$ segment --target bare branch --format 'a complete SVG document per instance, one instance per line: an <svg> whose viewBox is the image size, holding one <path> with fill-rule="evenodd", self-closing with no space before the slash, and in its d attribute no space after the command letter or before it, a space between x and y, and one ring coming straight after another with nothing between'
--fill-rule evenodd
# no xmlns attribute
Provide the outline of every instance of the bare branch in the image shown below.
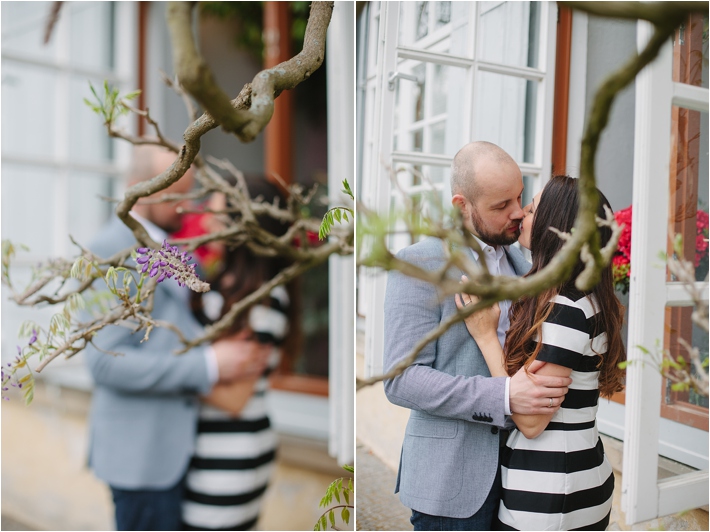
<svg viewBox="0 0 710 532"><path fill-rule="evenodd" d="M315 2L311 4L311 11L305 33L303 50L291 59L256 75L250 86L245 86L235 100L231 101L218 85L209 67L198 52L192 29L192 16L193 4L185 2L171 2L168 9L167 18L174 54L174 67L181 84L203 107L214 121L222 126L225 131L234 133L244 142L251 142L268 123L273 113L274 99L284 90L292 89L307 78L322 65L324 57L325 39L333 8L333 2Z"/></svg>

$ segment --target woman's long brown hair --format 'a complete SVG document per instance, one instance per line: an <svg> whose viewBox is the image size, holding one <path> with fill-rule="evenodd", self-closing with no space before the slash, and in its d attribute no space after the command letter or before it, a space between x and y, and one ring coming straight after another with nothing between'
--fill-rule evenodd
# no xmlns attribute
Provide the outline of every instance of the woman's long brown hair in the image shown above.
<svg viewBox="0 0 710 532"><path fill-rule="evenodd" d="M563 245L563 240L548 228L553 227L568 233L572 230L579 206L578 180L567 176L555 176L547 184L542 192L539 204L534 214L531 237L532 268L526 276L532 275L546 266ZM512 375L522 367L528 367L536 358L542 346L535 338L540 338L542 324L551 313L553 306L552 299L564 289L575 289L574 282L583 269L583 263L579 259L570 277L561 286L548 289L536 296L522 298L512 304L510 311L510 327L506 336L505 361L508 374ZM627 358L621 335L624 311L614 292L611 265L602 270L600 282L586 295L594 295L591 299L597 310L593 337L605 332L607 339L607 353L596 353L601 356L599 382L600 395L607 397L623 389L623 371L617 365ZM605 219L604 205L611 207L605 196L598 190L600 198L597 216ZM599 227L600 245L605 245L611 237L611 228Z"/></svg>
<svg viewBox="0 0 710 532"><path fill-rule="evenodd" d="M290 263L284 258L259 255L255 253L246 245L228 246L220 270L210 282L223 298L223 304L220 315L222 316L236 303L249 295L280 272ZM265 176L257 174L245 174L245 181L251 198L259 198L268 203L273 203L275 198L279 198L283 206L285 198L277 186L267 181ZM286 286L291 304L285 309L290 326L283 348L289 354L295 350L295 343L300 340L300 328L295 317L297 299L294 286L291 284ZM256 217L258 225L277 237L285 234L289 225L264 214ZM204 314L201 294L193 292L192 308L198 320L205 324L212 323ZM249 313L247 309L239 315L225 335L240 331L247 326ZM223 176L233 187L237 181L229 174Z"/></svg>

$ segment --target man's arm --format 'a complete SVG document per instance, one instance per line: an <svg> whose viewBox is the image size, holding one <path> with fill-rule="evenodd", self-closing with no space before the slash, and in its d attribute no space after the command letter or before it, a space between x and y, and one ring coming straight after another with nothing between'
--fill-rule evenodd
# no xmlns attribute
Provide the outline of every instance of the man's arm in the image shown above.
<svg viewBox="0 0 710 532"><path fill-rule="evenodd" d="M412 365L396 378L384 381L385 393L391 402L400 406L442 417L472 421L481 414L490 414L492 424L503 426L505 419L504 410L505 378L494 378L478 376L451 375L433 368L437 354L436 342L432 342L421 351ZM439 326L441 319L441 307L436 289L433 285L394 271L388 275L387 291L385 299L385 334L384 361L385 371L389 371L409 354L425 334ZM426 262L410 257L409 249L400 253L400 258L427 268ZM474 353L462 353L461 356L474 356ZM434 268L438 264L428 264Z"/></svg>
<svg viewBox="0 0 710 532"><path fill-rule="evenodd" d="M95 344L102 350L120 353L120 355L105 353L91 345L85 350L87 363L96 384L128 393L177 394L205 394L212 388L207 373L207 366L205 361L204 348L198 347L183 355L174 355L167 353L163 356L155 356L150 350L167 350L178 347L177 343L172 341L165 342L166 336L171 333L164 331L154 331L149 341L142 344L143 332L132 334L129 328L118 326L107 326L94 339Z"/></svg>

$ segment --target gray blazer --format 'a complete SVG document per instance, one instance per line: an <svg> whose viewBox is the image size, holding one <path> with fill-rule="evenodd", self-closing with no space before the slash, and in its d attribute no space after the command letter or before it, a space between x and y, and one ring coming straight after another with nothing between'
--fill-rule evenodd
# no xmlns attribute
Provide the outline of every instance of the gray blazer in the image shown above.
<svg viewBox="0 0 710 532"><path fill-rule="evenodd" d="M112 486L125 489L163 489L175 485L187 470L194 448L198 409L198 394L208 392L210 388L203 347L179 356L173 355L180 345L176 335L168 329L156 328L151 332L149 341L142 343L144 331L133 334L132 329L120 326L109 326L98 333L93 342L102 350L123 353L119 356L101 352L90 345L86 350L86 359L95 384L90 415L89 463L98 477ZM189 308L188 289L178 287L176 283L167 280L156 287L153 315L155 319L173 322L189 339L201 331ZM131 233L117 218L101 231L91 248L98 256L107 257L136 243Z"/></svg>
<svg viewBox="0 0 710 532"><path fill-rule="evenodd" d="M504 405L505 378L491 378L485 361L477 345L462 322L453 326L436 341L428 344L419 354L414 363L399 376L384 383L385 392L390 402L412 410L405 432L396 489L404 505L426 514L459 518L469 517L478 511L488 495L498 468L499 428L505 425ZM456 311L454 297L442 298L433 285L393 271L388 276L384 315L384 370L388 371L409 354L420 339ZM439 270L445 263L441 240L428 238L401 251L398 257L428 270ZM510 264L518 275L526 273L531 267L517 248L506 248ZM452 267L451 278L459 279L462 273Z"/></svg>

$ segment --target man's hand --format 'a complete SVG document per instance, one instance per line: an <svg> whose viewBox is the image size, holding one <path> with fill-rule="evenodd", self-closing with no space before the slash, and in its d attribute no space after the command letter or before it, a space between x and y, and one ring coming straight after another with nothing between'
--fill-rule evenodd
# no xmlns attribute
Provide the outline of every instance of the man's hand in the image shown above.
<svg viewBox="0 0 710 532"><path fill-rule="evenodd" d="M234 335L218 340L212 344L217 362L219 377L219 382L223 383L261 375L267 367L268 361L272 348L270 344L262 344L254 340L247 339L250 333L246 330Z"/></svg>
<svg viewBox="0 0 710 532"><path fill-rule="evenodd" d="M529 375L523 367L511 378L509 388L511 411L516 414L533 415L548 415L558 410L568 390L568 386L573 382L570 377L541 375L535 373L546 363L535 359L529 368Z"/></svg>

